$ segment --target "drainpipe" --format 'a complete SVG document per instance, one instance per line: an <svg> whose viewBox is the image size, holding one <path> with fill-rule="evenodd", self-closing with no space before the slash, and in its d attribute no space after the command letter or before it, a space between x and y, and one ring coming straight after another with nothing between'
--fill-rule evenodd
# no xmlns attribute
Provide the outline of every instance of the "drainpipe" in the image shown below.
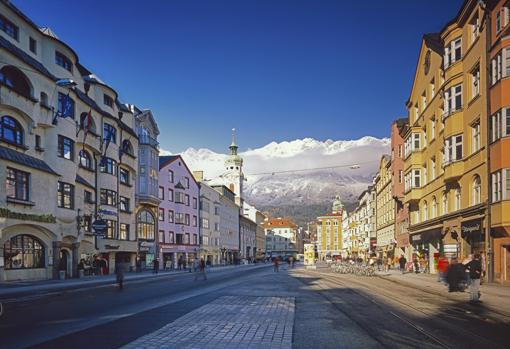
<svg viewBox="0 0 510 349"><path fill-rule="evenodd" d="M487 269L487 278L488 282L494 282L494 276L493 245L493 239L491 235L491 198L492 192L491 169L490 142L490 123L491 113L490 92L491 86L490 82L491 72L490 56L491 46L491 17L488 2L485 0L484 7L485 26L486 34L486 50L485 54L486 76L486 101L487 115L486 124L487 122L486 131L487 173L487 189L486 220L485 243L487 251L486 265Z"/></svg>

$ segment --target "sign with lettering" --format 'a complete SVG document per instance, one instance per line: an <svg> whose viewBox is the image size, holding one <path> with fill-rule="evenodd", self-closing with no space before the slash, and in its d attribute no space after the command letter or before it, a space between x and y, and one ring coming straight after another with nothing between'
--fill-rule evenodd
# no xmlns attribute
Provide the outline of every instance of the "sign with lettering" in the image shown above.
<svg viewBox="0 0 510 349"><path fill-rule="evenodd" d="M94 221L91 226L97 236L104 236L105 233L108 226L107 227L107 222L106 220L98 219Z"/></svg>

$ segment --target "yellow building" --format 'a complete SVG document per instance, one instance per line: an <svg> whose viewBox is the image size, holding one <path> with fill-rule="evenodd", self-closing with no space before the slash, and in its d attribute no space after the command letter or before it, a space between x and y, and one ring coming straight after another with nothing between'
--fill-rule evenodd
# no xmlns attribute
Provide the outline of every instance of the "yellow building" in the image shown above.
<svg viewBox="0 0 510 349"><path fill-rule="evenodd" d="M346 212L338 196L337 196L333 204L332 212L321 216L317 217L317 238L316 243L318 255L321 261L327 258L341 255L342 245L342 217Z"/></svg>
<svg viewBox="0 0 510 349"><path fill-rule="evenodd" d="M389 155L382 155L380 162L379 171L375 179L376 197L376 251L379 257L384 258L393 257L395 244L395 201L392 195L392 187L391 158Z"/></svg>
<svg viewBox="0 0 510 349"><path fill-rule="evenodd" d="M487 132L486 73L486 47L485 26L481 25L483 10L476 0L465 1L456 17L447 24L440 33L426 34L423 38L412 88L407 104L409 127L405 135L405 164L404 168L405 190L404 202L410 206L410 239L415 255L429 260L430 271L435 272L435 261L442 252L448 256L463 256L475 252L485 252L485 216L487 197L486 136Z"/></svg>

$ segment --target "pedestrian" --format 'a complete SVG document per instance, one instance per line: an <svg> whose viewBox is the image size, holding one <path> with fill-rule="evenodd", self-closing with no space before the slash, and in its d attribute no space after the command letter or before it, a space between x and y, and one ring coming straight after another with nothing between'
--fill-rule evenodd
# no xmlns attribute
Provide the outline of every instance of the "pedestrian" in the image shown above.
<svg viewBox="0 0 510 349"><path fill-rule="evenodd" d="M414 269L416 274L418 274L420 272L420 268L419 261L417 257L415 257L413 261Z"/></svg>
<svg viewBox="0 0 510 349"><path fill-rule="evenodd" d="M467 285L470 285L471 281L470 274L470 272L467 267L468 263L472 261L473 259L473 254L469 254L467 257L462 260L462 263L465 269L465 278Z"/></svg>
<svg viewBox="0 0 510 349"><path fill-rule="evenodd" d="M388 256L387 258L386 265L386 272L389 272L391 268L392 262L392 258Z"/></svg>
<svg viewBox="0 0 510 349"><path fill-rule="evenodd" d="M153 272L154 274L158 274L159 268L159 261L157 257L155 260L154 258L153 265Z"/></svg>
<svg viewBox="0 0 510 349"><path fill-rule="evenodd" d="M178 260L178 270L182 270L183 263L183 259L181 255Z"/></svg>
<svg viewBox="0 0 510 349"><path fill-rule="evenodd" d="M201 258L201 259L198 263L198 273L195 274L195 282L198 278L198 275L201 274L203 278L203 280L207 280L206 271L206 264L203 258Z"/></svg>
<svg viewBox="0 0 510 349"><path fill-rule="evenodd" d="M469 272L471 281L469 285L470 295L470 302L478 302L481 295L480 290L480 280L482 276L482 269L481 258L479 254L477 253L470 262L466 264L466 268Z"/></svg>
<svg viewBox="0 0 510 349"><path fill-rule="evenodd" d="M403 256L405 255L401 255L401 256L398 261L401 273L404 274L405 272L405 268L407 261L405 257Z"/></svg>
<svg viewBox="0 0 510 349"><path fill-rule="evenodd" d="M436 281L446 283L446 277L449 266L449 264L448 260L445 256L441 256L438 261L438 268L437 266L438 272L438 280Z"/></svg>
<svg viewBox="0 0 510 349"><path fill-rule="evenodd" d="M379 257L377 260L377 267L378 271L381 271L382 261L381 257L380 259Z"/></svg>
<svg viewBox="0 0 510 349"><path fill-rule="evenodd" d="M137 273L141 272L141 260L139 256L137 256L136 259L136 271Z"/></svg>
<svg viewBox="0 0 510 349"><path fill-rule="evenodd" d="M122 266L123 265L119 262L116 262L115 267L116 281L120 290L122 290L123 289L124 273Z"/></svg>
<svg viewBox="0 0 510 349"><path fill-rule="evenodd" d="M448 269L447 274L447 280L449 287L449 292L459 292L463 291L462 284L464 281L465 275L464 266L458 262L458 258L452 258L451 263Z"/></svg>
<svg viewBox="0 0 510 349"><path fill-rule="evenodd" d="M196 272L197 272L197 270L199 266L199 262L198 257L195 257L193 261L193 271Z"/></svg>
<svg viewBox="0 0 510 349"><path fill-rule="evenodd" d="M274 268L274 272L279 272L279 259L278 257L274 257L273 260Z"/></svg>

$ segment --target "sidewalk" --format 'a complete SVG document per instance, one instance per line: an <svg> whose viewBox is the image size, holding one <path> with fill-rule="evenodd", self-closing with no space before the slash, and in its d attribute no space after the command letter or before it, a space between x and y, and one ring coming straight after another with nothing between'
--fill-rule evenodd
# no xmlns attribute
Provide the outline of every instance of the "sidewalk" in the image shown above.
<svg viewBox="0 0 510 349"><path fill-rule="evenodd" d="M15 301L21 297L36 294L43 294L81 289L107 285L116 283L116 278L115 274L100 276L89 276L79 279L53 280L27 281L18 281L0 282L0 299L4 302ZM124 281L127 282L148 279L167 277L174 275L190 273L189 269L185 270L160 270L158 274L154 274L152 270L148 270L137 273L133 272L125 273ZM210 267L206 269L207 273L223 271L236 268L247 268L267 265L269 264L259 264L236 265L220 266Z"/></svg>
<svg viewBox="0 0 510 349"><path fill-rule="evenodd" d="M455 300L465 299L467 302L469 299L469 288L464 292L460 292L449 293L447 285L437 281L437 274L409 273L402 274L399 270L391 270L388 272L377 272L377 276L384 279L406 286L408 286ZM481 285L481 291L482 295L481 300L485 306L489 307L496 311L505 315L510 316L510 287L494 283L489 284L485 283Z"/></svg>

